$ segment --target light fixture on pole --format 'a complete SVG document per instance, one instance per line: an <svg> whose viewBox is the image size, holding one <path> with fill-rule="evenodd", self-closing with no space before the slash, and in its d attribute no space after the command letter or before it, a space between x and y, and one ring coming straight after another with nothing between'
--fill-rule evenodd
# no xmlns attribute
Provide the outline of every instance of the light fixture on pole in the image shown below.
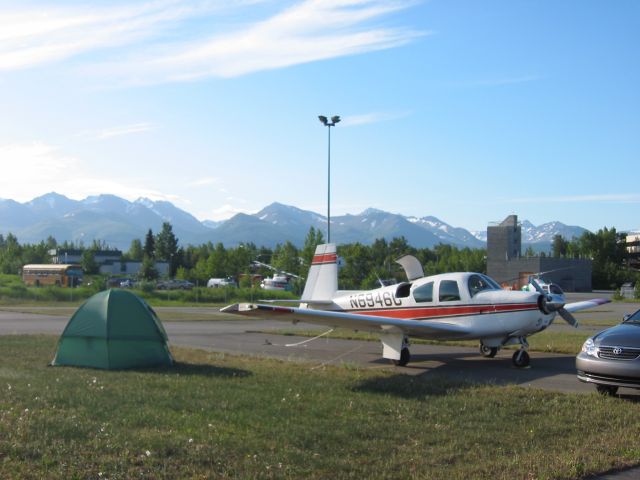
<svg viewBox="0 0 640 480"><path fill-rule="evenodd" d="M331 165L330 157L331 149L331 145L330 141L331 137L330 132L331 132L331 128L341 121L340 116L336 115L331 117L330 121L324 116L320 115L318 117L321 122L324 126L328 127L328 177L327 212L327 243L330 243L330 193Z"/></svg>

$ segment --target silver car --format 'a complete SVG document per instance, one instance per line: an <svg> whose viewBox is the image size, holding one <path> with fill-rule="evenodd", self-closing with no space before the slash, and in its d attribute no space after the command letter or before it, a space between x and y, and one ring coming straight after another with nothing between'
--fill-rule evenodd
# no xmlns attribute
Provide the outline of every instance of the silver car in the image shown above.
<svg viewBox="0 0 640 480"><path fill-rule="evenodd" d="M576 358L576 367L578 371L578 380L594 384L600 393L614 395L620 387L626 387L640 389L640 309L633 314L625 316L622 323L618 325L605 330L586 340L580 353Z"/></svg>

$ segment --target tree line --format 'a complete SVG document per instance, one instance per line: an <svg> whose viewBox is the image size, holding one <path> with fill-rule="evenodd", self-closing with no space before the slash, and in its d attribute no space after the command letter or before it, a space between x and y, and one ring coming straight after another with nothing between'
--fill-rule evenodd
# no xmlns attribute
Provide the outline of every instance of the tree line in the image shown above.
<svg viewBox="0 0 640 480"><path fill-rule="evenodd" d="M554 236L552 244L552 256L562 258L584 258L592 260L592 284L594 289L615 289L627 282L636 282L640 280L640 272L628 268L627 259L629 255L626 246L626 233L617 232L615 228L604 227L595 233L587 231L580 236L569 241L558 235Z"/></svg>
<svg viewBox="0 0 640 480"><path fill-rule="evenodd" d="M301 248L287 241L273 248L259 247L254 242L244 243L232 248L225 247L222 243L181 246L169 222L165 222L157 235L150 228L144 239L135 239L131 242L129 250L123 253L122 261L141 261L140 278L146 280L153 280L159 277L155 262L168 263L169 276L189 280L204 286L209 278L233 277L243 286L250 286L257 275L268 276L274 272L263 266L255 266L254 260L269 265L275 269L301 277L306 277L316 246L324 242L323 232L311 227ZM341 289L373 288L388 280L404 280L404 271L394 260L406 254L417 256L427 275L453 271L467 271L486 272L486 249L463 248L442 244L429 248L413 248L403 236L391 240L379 239L368 245L357 243L338 245L338 254L344 261L339 280ZM605 228L595 233L588 232L568 242L558 235L554 238L549 256L571 258L589 258L593 260L593 288L616 288L626 281L638 280L639 274L624 267L624 260L627 253L624 244L624 234ZM82 266L86 274L97 273L99 266L95 261L95 252L109 250L106 243L95 240L87 247L69 242L58 244L53 237L36 244L20 244L15 236L10 233L5 237L0 234L0 273L17 274L25 263L51 263L50 249L77 249L82 251ZM533 254L528 250L525 255Z"/></svg>

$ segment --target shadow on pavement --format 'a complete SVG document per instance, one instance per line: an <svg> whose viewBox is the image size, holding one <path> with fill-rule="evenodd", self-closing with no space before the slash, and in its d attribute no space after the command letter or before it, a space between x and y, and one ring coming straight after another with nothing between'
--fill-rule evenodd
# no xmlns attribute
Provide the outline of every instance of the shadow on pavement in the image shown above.
<svg viewBox="0 0 640 480"><path fill-rule="evenodd" d="M414 354L408 366L398 367L396 375L384 378L370 379L362 383L358 388L363 390L388 394L395 394L405 397L418 397L428 395L441 394L475 385L527 385L542 380L550 380L559 375L570 375L574 380L576 372L574 356L568 356L540 354L532 354L531 366L523 369L513 366L509 352L502 356L491 359L479 357L475 352L460 352L440 353L429 354ZM383 364L388 361L383 360L373 362Z"/></svg>

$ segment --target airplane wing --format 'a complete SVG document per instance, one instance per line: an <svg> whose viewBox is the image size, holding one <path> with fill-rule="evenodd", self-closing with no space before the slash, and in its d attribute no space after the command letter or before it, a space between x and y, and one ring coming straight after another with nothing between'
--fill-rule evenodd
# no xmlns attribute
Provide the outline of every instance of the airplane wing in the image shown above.
<svg viewBox="0 0 640 480"><path fill-rule="evenodd" d="M612 301L607 299L597 298L599 299L594 299L583 301L565 304L563 308L569 312L574 312L603 305Z"/></svg>
<svg viewBox="0 0 640 480"><path fill-rule="evenodd" d="M449 339L462 338L471 333L468 328L456 324L424 320L409 320L342 312L260 304L240 303L224 307L221 312L282 321L303 322L363 331L370 331L380 333L391 330L399 330L408 335L434 339Z"/></svg>

